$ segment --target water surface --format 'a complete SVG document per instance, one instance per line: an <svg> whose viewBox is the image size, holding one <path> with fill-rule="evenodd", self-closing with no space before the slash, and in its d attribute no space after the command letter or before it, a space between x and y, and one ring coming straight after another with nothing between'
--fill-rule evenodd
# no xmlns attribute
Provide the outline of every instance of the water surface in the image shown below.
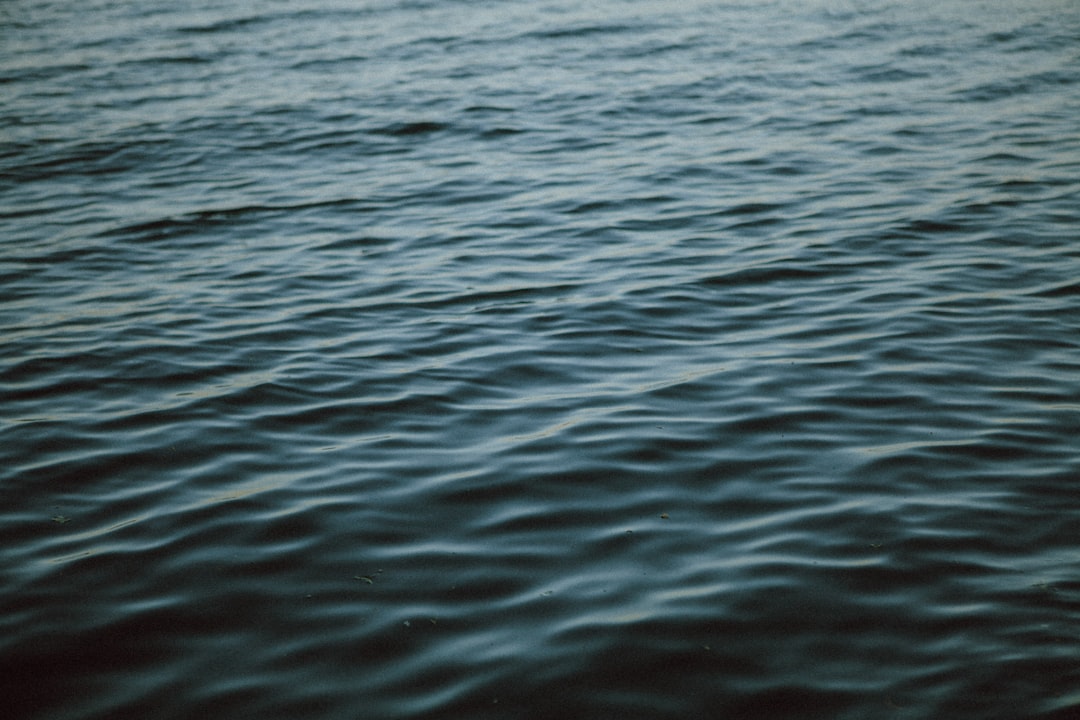
<svg viewBox="0 0 1080 720"><path fill-rule="evenodd" d="M1080 709L1080 7L1064 0L899 2L404 2L14 2L0 4L0 498L0 668L6 705L20 718L884 718L1066 718Z"/></svg>

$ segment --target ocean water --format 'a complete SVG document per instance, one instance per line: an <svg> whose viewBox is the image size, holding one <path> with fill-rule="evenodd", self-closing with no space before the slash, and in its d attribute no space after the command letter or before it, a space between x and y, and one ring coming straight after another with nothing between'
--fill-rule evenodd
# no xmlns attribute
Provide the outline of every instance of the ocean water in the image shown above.
<svg viewBox="0 0 1080 720"><path fill-rule="evenodd" d="M411 0L5 1L0 4L0 692L8 718L733 719L1080 718L1080 5L1071 0L415 1Z"/></svg>

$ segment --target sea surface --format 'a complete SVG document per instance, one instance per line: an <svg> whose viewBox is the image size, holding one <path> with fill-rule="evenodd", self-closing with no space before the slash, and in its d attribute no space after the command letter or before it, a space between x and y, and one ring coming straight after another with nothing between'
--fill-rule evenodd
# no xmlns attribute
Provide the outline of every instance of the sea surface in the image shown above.
<svg viewBox="0 0 1080 720"><path fill-rule="evenodd" d="M538 0L309 0L3 0L0 15L0 700L12 720L309 718L314 720L1053 719L1080 718L1080 4L1072 0Z"/></svg>

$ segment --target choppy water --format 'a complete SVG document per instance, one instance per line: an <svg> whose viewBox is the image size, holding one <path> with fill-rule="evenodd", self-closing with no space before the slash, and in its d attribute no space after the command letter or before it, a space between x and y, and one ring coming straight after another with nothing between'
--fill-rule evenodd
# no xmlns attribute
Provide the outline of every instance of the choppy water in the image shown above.
<svg viewBox="0 0 1080 720"><path fill-rule="evenodd" d="M210 0L195 3L14 0L0 4L0 339L0 582L0 675L5 707L18 718L1060 718L1080 714L1080 6L1071 1L691 2L309 2Z"/></svg>

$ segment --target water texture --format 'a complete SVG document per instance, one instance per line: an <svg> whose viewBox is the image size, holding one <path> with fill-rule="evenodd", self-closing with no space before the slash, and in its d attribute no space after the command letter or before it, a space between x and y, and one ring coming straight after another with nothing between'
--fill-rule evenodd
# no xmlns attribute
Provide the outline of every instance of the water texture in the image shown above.
<svg viewBox="0 0 1080 720"><path fill-rule="evenodd" d="M1070 718L1080 716L1080 8L1071 1L896 0L376 2L253 0L0 3L0 682L9 718L126 718L831 718Z"/></svg>

